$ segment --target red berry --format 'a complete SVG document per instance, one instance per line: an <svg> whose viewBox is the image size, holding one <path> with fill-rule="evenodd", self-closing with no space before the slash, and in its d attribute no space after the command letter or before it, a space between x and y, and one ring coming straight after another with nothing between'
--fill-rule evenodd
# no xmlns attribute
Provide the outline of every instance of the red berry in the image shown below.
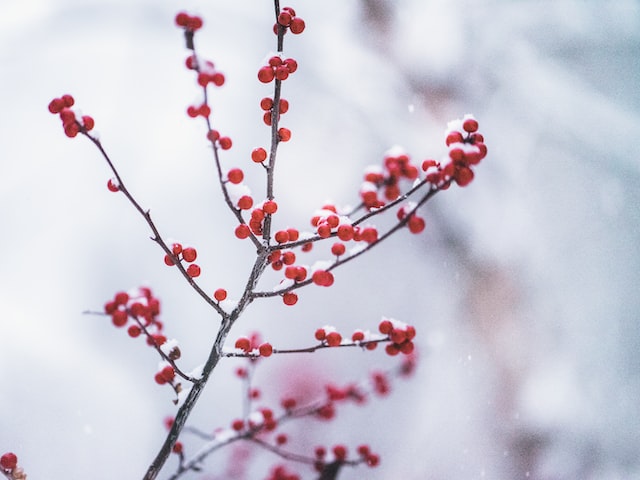
<svg viewBox="0 0 640 480"><path fill-rule="evenodd" d="M291 251L287 251L282 253L282 262L286 265L291 265L295 263L296 257L295 253Z"/></svg>
<svg viewBox="0 0 640 480"><path fill-rule="evenodd" d="M117 181L113 179L109 179L107 185L109 191L114 192L118 192L120 189L119 185L115 182Z"/></svg>
<svg viewBox="0 0 640 480"><path fill-rule="evenodd" d="M475 119L471 118L468 118L464 120L463 124L463 128L466 132L471 133L475 133L478 129L478 123Z"/></svg>
<svg viewBox="0 0 640 480"><path fill-rule="evenodd" d="M453 131L449 133L448 134L445 141L446 145L448 146L454 143L462 143L463 141L463 137L461 133L456 131Z"/></svg>
<svg viewBox="0 0 640 480"><path fill-rule="evenodd" d="M414 350L414 346L413 342L409 341L404 341L400 346L400 350L403 354L407 355L412 353Z"/></svg>
<svg viewBox="0 0 640 480"><path fill-rule="evenodd" d="M378 238L378 234L377 230L373 227L365 227L362 231L362 240L363 240L368 243L374 243Z"/></svg>
<svg viewBox="0 0 640 480"><path fill-rule="evenodd" d="M216 72L211 76L211 80L214 84L214 85L219 87L223 85L225 81L225 75L220 72Z"/></svg>
<svg viewBox="0 0 640 480"><path fill-rule="evenodd" d="M312 280L316 285L328 287L334 283L334 277L332 273L324 270L316 270L312 276Z"/></svg>
<svg viewBox="0 0 640 480"><path fill-rule="evenodd" d="M340 345L342 339L341 335L337 332L331 332L327 335L325 340L330 347L334 347Z"/></svg>
<svg viewBox="0 0 640 480"><path fill-rule="evenodd" d="M188 16L185 27L189 30L194 31L198 30L199 29L203 26L203 21L201 17L197 16Z"/></svg>
<svg viewBox="0 0 640 480"><path fill-rule="evenodd" d="M282 231L277 231L274 236L276 242L281 243L279 244L285 243L289 241L289 235L287 231L285 230L280 230Z"/></svg>
<svg viewBox="0 0 640 480"><path fill-rule="evenodd" d="M425 223L424 219L414 214L415 215L412 215L408 222L408 227L411 232L415 234L419 233L423 231L425 227Z"/></svg>
<svg viewBox="0 0 640 480"><path fill-rule="evenodd" d="M379 330L381 334L388 335L393 329L393 324L388 320L382 320L379 325Z"/></svg>
<svg viewBox="0 0 640 480"><path fill-rule="evenodd" d="M272 109L273 105L273 101L270 97L265 97L260 101L260 105L261 109L265 111L269 111Z"/></svg>
<svg viewBox="0 0 640 480"><path fill-rule="evenodd" d="M336 215L329 215L326 220L327 223L332 229L337 227L339 224L339 217Z"/></svg>
<svg viewBox="0 0 640 480"><path fill-rule="evenodd" d="M192 264L188 266L187 270L187 274L192 278L198 277L201 273L201 268L196 264Z"/></svg>
<svg viewBox="0 0 640 480"><path fill-rule="evenodd" d="M322 238L328 238L331 234L331 228L328 224L324 223L326 224L319 225L317 229L317 231L318 235Z"/></svg>
<svg viewBox="0 0 640 480"><path fill-rule="evenodd" d="M295 280L298 274L297 267L295 266L287 266L285 269L285 277L289 279Z"/></svg>
<svg viewBox="0 0 640 480"><path fill-rule="evenodd" d="M236 340L235 344L235 348L242 350L245 352L249 352L251 349L251 344L250 340L246 337L241 337Z"/></svg>
<svg viewBox="0 0 640 480"><path fill-rule="evenodd" d="M236 227L235 232L234 232L236 237L240 239L245 239L250 236L251 232L249 226L245 224L241 224Z"/></svg>
<svg viewBox="0 0 640 480"><path fill-rule="evenodd" d="M355 342L363 341L365 337L363 332L360 330L356 330L352 335L352 341Z"/></svg>
<svg viewBox="0 0 640 480"><path fill-rule="evenodd" d="M187 262L194 262L197 257L197 252L195 248L191 247L187 247L182 251L183 259Z"/></svg>
<svg viewBox="0 0 640 480"><path fill-rule="evenodd" d="M199 109L192 105L190 105L187 109L187 113L189 117L193 118L197 117L199 113Z"/></svg>
<svg viewBox="0 0 640 480"><path fill-rule="evenodd" d="M400 351L400 348L396 343L386 344L385 350L388 355L393 356L397 355Z"/></svg>
<svg viewBox="0 0 640 480"><path fill-rule="evenodd" d="M126 311L118 309L119 310L114 311L112 315L112 323L117 327L122 327L127 323L128 319L128 315Z"/></svg>
<svg viewBox="0 0 640 480"><path fill-rule="evenodd" d="M348 241L353 239L354 234L354 230L352 226L348 224L343 224L338 226L337 233L338 238L343 241Z"/></svg>
<svg viewBox="0 0 640 480"><path fill-rule="evenodd" d="M104 309L105 313L110 315L114 313L112 312L115 312L118 306L115 301L111 301L106 303Z"/></svg>
<svg viewBox="0 0 640 480"><path fill-rule="evenodd" d="M298 66L297 61L292 58L288 58L283 61L283 63L287 68L289 73L292 74L297 70Z"/></svg>
<svg viewBox="0 0 640 480"><path fill-rule="evenodd" d="M227 173L227 177L229 181L233 184L237 184L241 183L244 178L244 175L242 170L238 168L233 168Z"/></svg>
<svg viewBox="0 0 640 480"><path fill-rule="evenodd" d="M286 11L282 11L278 16L277 20L278 24L279 24L285 27L289 26L293 17L290 13Z"/></svg>
<svg viewBox="0 0 640 480"><path fill-rule="evenodd" d="M156 334L148 338L147 339L147 343L152 346L152 345L161 346L165 343L167 339L164 335Z"/></svg>
<svg viewBox="0 0 640 480"><path fill-rule="evenodd" d="M305 24L304 20L298 17L294 17L291 21L289 27L292 33L295 34L299 34L303 32L305 28Z"/></svg>
<svg viewBox="0 0 640 480"><path fill-rule="evenodd" d="M196 61L196 57L193 55L188 56L185 61L185 65L188 69L192 70L196 69L197 65Z"/></svg>
<svg viewBox="0 0 640 480"><path fill-rule="evenodd" d="M58 114L65 106L64 100L60 98L55 98L49 103L48 108L51 114Z"/></svg>
<svg viewBox="0 0 640 480"><path fill-rule="evenodd" d="M289 102L285 99L280 99L279 104L279 112L282 114L286 113L288 111L289 107Z"/></svg>
<svg viewBox="0 0 640 480"><path fill-rule="evenodd" d="M167 383L172 381L175 376L175 372L174 368L170 365L166 365L160 372L158 372Z"/></svg>
<svg viewBox="0 0 640 480"><path fill-rule="evenodd" d="M206 118L210 116L211 112L211 108L207 105L206 104L202 104L198 109L198 114L201 116Z"/></svg>
<svg viewBox="0 0 640 480"><path fill-rule="evenodd" d="M114 300L117 305L121 305L126 306L130 298L128 293L124 292L119 292L115 294L114 299Z"/></svg>
<svg viewBox="0 0 640 480"><path fill-rule="evenodd" d="M61 110L60 114L60 118L64 125L66 125L75 122L76 119L75 114L72 110L66 107Z"/></svg>
<svg viewBox="0 0 640 480"><path fill-rule="evenodd" d="M86 115L81 117L83 126L86 131L89 131L93 129L95 124L93 117L87 116Z"/></svg>
<svg viewBox="0 0 640 480"><path fill-rule="evenodd" d="M275 68L275 77L278 81L279 80L283 81L287 79L290 73L287 67L283 65L281 65Z"/></svg>
<svg viewBox="0 0 640 480"><path fill-rule="evenodd" d="M289 141L291 137L291 132L288 128L281 127L278 131L278 133L280 141L285 142Z"/></svg>
<svg viewBox="0 0 640 480"><path fill-rule="evenodd" d="M211 131L207 132L207 139L211 141L212 142L216 142L219 138L220 140L220 135L218 131L216 130L209 130Z"/></svg>
<svg viewBox="0 0 640 480"><path fill-rule="evenodd" d="M269 200L265 201L262 208L265 213L270 214L274 214L277 210L278 206L276 202L272 200Z"/></svg>
<svg viewBox="0 0 640 480"><path fill-rule="evenodd" d="M326 337L326 331L323 329L325 328L321 328L317 329L314 335L317 340L319 341L323 341Z"/></svg>
<svg viewBox="0 0 640 480"><path fill-rule="evenodd" d="M249 210L253 205L253 198L247 195L245 195L239 198L237 205L240 210Z"/></svg>
<svg viewBox="0 0 640 480"><path fill-rule="evenodd" d="M68 108L72 107L75 103L74 97L68 94L66 94L62 96L61 99L66 107Z"/></svg>
<svg viewBox="0 0 640 480"><path fill-rule="evenodd" d="M180 454L183 452L183 445L180 441L176 442L172 448L173 453Z"/></svg>
<svg viewBox="0 0 640 480"><path fill-rule="evenodd" d="M289 241L294 242L298 240L299 238L299 232L297 229L293 228L287 228L286 231L287 232Z"/></svg>
<svg viewBox="0 0 640 480"><path fill-rule="evenodd" d="M462 167L457 169L454 175L454 179L459 186L463 187L467 185L472 181L474 177L474 173L470 168L466 167Z"/></svg>
<svg viewBox="0 0 640 480"><path fill-rule="evenodd" d="M461 162L464 160L465 156L465 151L460 148L454 148L449 151L449 157L455 162Z"/></svg>
<svg viewBox="0 0 640 480"><path fill-rule="evenodd" d="M264 343L259 346L259 352L261 356L267 357L271 356L273 352L273 348L271 344L269 343Z"/></svg>
<svg viewBox="0 0 640 480"><path fill-rule="evenodd" d="M333 453L337 460L345 460L347 455L347 450L345 446L343 445L337 445L333 447Z"/></svg>
<svg viewBox="0 0 640 480"><path fill-rule="evenodd" d="M175 18L175 24L181 27L186 27L187 24L190 18L188 14L184 12L179 12Z"/></svg>
<svg viewBox="0 0 640 480"><path fill-rule="evenodd" d="M219 302L225 300L227 297L227 292L225 289L219 288L214 293L214 298Z"/></svg>
<svg viewBox="0 0 640 480"><path fill-rule="evenodd" d="M405 332L405 336L407 340L412 340L416 335L416 331L414 326L408 325L406 328Z"/></svg>
<svg viewBox="0 0 640 480"><path fill-rule="evenodd" d="M265 211L261 208L256 208L252 210L251 215L251 220L255 221L256 222L261 222L264 220L265 216Z"/></svg>
<svg viewBox="0 0 640 480"><path fill-rule="evenodd" d="M141 333L141 328L137 325L132 325L128 328L127 332L130 337L134 338L138 337Z"/></svg>
<svg viewBox="0 0 640 480"><path fill-rule="evenodd" d="M274 69L270 66L265 66L260 68L258 72L258 78L260 82L265 83L269 83L274 79L275 75Z"/></svg>
<svg viewBox="0 0 640 480"><path fill-rule="evenodd" d="M227 137L220 137L218 141L220 146L223 150L227 150L231 148L232 146L232 142L231 138Z"/></svg>
<svg viewBox="0 0 640 480"><path fill-rule="evenodd" d="M0 457L0 466L5 470L14 470L17 466L17 457L13 452L9 452L4 454Z"/></svg>
<svg viewBox="0 0 640 480"><path fill-rule="evenodd" d="M233 430L238 431L238 432L243 430L244 428L244 421L240 419L237 419L233 421L231 426Z"/></svg>
<svg viewBox="0 0 640 480"><path fill-rule="evenodd" d="M75 123L69 123L64 125L64 131L66 136L70 138L76 137L80 130L80 129L77 123L73 122Z"/></svg>
<svg viewBox="0 0 640 480"><path fill-rule="evenodd" d="M370 454L366 456L366 461L368 466L373 467L375 467L379 465L380 461L380 456L376 454Z"/></svg>
<svg viewBox="0 0 640 480"><path fill-rule="evenodd" d="M358 446L357 451L360 456L367 457L369 454L370 456L370 448L367 444Z"/></svg>
<svg viewBox="0 0 640 480"><path fill-rule="evenodd" d="M267 157L267 153L265 149L261 147L254 149L251 154L251 156L252 160L256 163L260 163L265 161Z"/></svg>
<svg viewBox="0 0 640 480"><path fill-rule="evenodd" d="M287 292L283 294L283 302L287 305L291 306L296 304L298 300L298 296L293 292Z"/></svg>

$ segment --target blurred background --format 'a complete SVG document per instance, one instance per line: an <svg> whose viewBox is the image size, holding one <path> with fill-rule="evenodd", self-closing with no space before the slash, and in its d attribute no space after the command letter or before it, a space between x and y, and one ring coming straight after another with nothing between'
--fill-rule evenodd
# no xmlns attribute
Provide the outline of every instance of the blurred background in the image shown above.
<svg viewBox="0 0 640 480"><path fill-rule="evenodd" d="M370 401L365 408L346 408L333 423L290 424L291 450L344 443L352 448L365 441L384 458L379 468L344 470L340 479L640 479L640 294L640 155L640 2L631 0L363 0L351 2L300 0L291 4L308 25L303 35L286 37L285 52L301 66L282 91L292 106L281 122L293 131L292 141L281 146L278 164L276 225L308 229L309 218L322 203L355 204L364 167L379 163L388 148L401 144L416 162L443 155L445 122L473 112L490 149L471 186L438 194L424 211L428 228L418 237L403 231L364 258L339 269L332 289L304 288L296 307L286 307L277 298L253 304L236 326L230 338L258 330L278 348L308 345L317 326L332 324L347 336L355 327L375 329L383 314L416 325L420 364L411 380L395 382L390 397ZM198 247L201 284L208 292L224 286L232 296L240 296L254 253L250 244L233 238L234 221L222 205L203 124L186 117L185 107L200 100L193 76L183 66L187 53L181 32L172 24L177 10L203 15L206 27L195 37L200 52L226 74L227 84L211 93L214 125L235 144L223 157L224 165L243 167L256 199L263 195L261 172L248 158L253 147L267 145L269 134L257 102L272 90L256 81L256 72L274 46L272 2L166 2L110 0L8 0L0 5L0 133L2 261L0 272L0 452L15 451L30 478L140 478L165 436L162 419L174 412L170 390L153 383L157 362L154 352L85 310L98 310L117 291L148 284L162 300L166 333L180 341L186 371L204 362L217 318L163 260L143 221L124 200L106 189L110 173L94 147L83 138L68 139L46 105L52 98L71 92L82 112L93 116L100 138L132 191L166 236ZM366 379L369 371L398 364L382 352L345 351L263 360L254 377L268 405L287 392L321 392L323 383ZM191 423L211 432L241 415L241 386L231 373L241 362L229 360L215 373ZM276 456L235 448L213 455L197 478L223 478L230 461L247 467L233 478L264 479ZM198 439L185 438L187 454L198 447ZM310 470L299 467L302 478L315 478ZM267 276L263 288L271 288L277 277Z"/></svg>

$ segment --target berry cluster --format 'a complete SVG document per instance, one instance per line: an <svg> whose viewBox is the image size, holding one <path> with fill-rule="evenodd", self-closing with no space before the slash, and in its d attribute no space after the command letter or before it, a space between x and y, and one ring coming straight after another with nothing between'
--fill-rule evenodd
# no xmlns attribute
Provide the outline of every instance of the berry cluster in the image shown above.
<svg viewBox="0 0 640 480"><path fill-rule="evenodd" d="M348 448L342 444L338 444L333 446L330 450L322 446L316 447L314 451L315 455L314 467L316 471L324 473L331 469L336 472L343 464L353 464L364 463L371 467L375 467L379 465L380 461L380 456L372 452L369 446L365 444L358 446L356 450L358 458L353 460L348 460Z"/></svg>
<svg viewBox="0 0 640 480"><path fill-rule="evenodd" d="M416 334L416 330L413 326L391 319L385 319L379 323L379 329L380 333L387 335L388 339L392 342L385 347L386 352L390 355L397 355L398 353L409 354L413 352L414 348L413 340Z"/></svg>
<svg viewBox="0 0 640 480"><path fill-rule="evenodd" d="M160 302L148 287L139 287L138 289L128 292L121 291L116 293L112 299L104 305L104 313L110 316L114 326L119 328L127 326L127 332L130 337L136 338L142 335L146 337L147 345L161 350L166 358L172 361L176 360L182 356L175 340L168 341L163 332L164 323L159 319L160 311Z"/></svg>
<svg viewBox="0 0 640 480"><path fill-rule="evenodd" d="M323 326L325 327L318 328L315 332L315 339L331 347L339 346L342 342L342 338L341 334L337 331L335 327L331 326Z"/></svg>
<svg viewBox="0 0 640 480"><path fill-rule="evenodd" d="M192 54L186 59L185 64L188 69L197 71L197 83L202 87L207 87L210 83L220 88L225 82L225 77L223 73L216 70L214 63L208 60L201 65L199 64L196 56Z"/></svg>
<svg viewBox="0 0 640 480"><path fill-rule="evenodd" d="M194 32L200 29L203 25L203 21L201 17L197 16L192 16L184 12L179 12L175 18L175 24L178 26L183 28L188 31Z"/></svg>
<svg viewBox="0 0 640 480"><path fill-rule="evenodd" d="M189 264L186 268L186 271L190 278L197 278L201 273L201 267L193 262L197 259L197 250L192 247L184 247L179 243L173 243L171 250L172 250L172 255L165 254L164 259L164 263L168 266L174 266L175 264L183 261Z"/></svg>
<svg viewBox="0 0 640 480"><path fill-rule="evenodd" d="M397 148L388 152L385 156L381 167L369 167L365 170L364 181L360 188L360 197L365 207L370 210L376 209L385 205L387 201L392 201L397 199L401 194L400 182L403 180L415 181L418 177L419 171L418 167L412 163L409 156Z"/></svg>
<svg viewBox="0 0 640 480"><path fill-rule="evenodd" d="M390 376L392 372L372 372L369 382L351 383L342 386L332 383L325 384L323 399L304 403L291 396L282 397L280 401L281 413L277 414L275 409L264 406L252 408L252 402L260 398L260 391L252 386L250 370L256 366L257 357L248 357L249 368L240 367L236 371L237 376L243 380L247 401L244 417L231 420L228 429L217 430L210 440L223 439L227 443L251 438L254 445L265 448L285 459L306 463L313 466L316 471L326 474L330 471L334 472L346 465L353 466L363 464L374 467L380 463L380 456L372 451L369 445L361 445L354 449L356 454L350 457L347 445L338 443L331 447L317 446L311 456L293 454L284 449L290 442L289 434L281 431L281 426L291 420L297 420L307 417L314 417L320 420L328 421L336 418L338 407L350 403L360 406L364 405L371 394L386 395L390 390ZM236 343L236 347L243 350L255 349L262 343L258 334L254 333L248 337L241 337ZM278 465L273 467L269 478L299 478L284 465ZM396 374L403 376L412 370L412 366L404 366L414 363L413 357L409 356L403 361L401 366L395 370ZM177 442L178 447L173 451L183 457L184 448L181 442ZM174 418L165 419L165 424L169 429L173 424Z"/></svg>
<svg viewBox="0 0 640 480"><path fill-rule="evenodd" d="M267 357L271 356L273 352L273 348L271 344L267 342L261 342L260 337L256 334L249 337L239 337L235 343L235 348L246 354L253 356L258 356Z"/></svg>
<svg viewBox="0 0 640 480"><path fill-rule="evenodd" d="M296 15L296 13L294 9L290 7L283 7L277 17L277 21L274 25L273 30L277 34L280 28L284 28L284 33L289 30L294 34L301 34L304 30L306 26L304 20Z"/></svg>
<svg viewBox="0 0 640 480"><path fill-rule="evenodd" d="M272 120L273 112L275 111L274 106L274 102L272 98L268 97L264 97L260 102L260 108L264 111L263 118L263 122L268 126L272 126ZM289 103L285 98L280 98L278 102L278 115L276 120L280 120L280 115L287 113L289 109ZM252 156L252 160L257 161Z"/></svg>
<svg viewBox="0 0 640 480"><path fill-rule="evenodd" d="M287 78L297 70L298 66L297 61L292 58L288 58L284 59L280 56L276 55L269 58L266 64L259 69L257 75L260 82L267 84L273 81L274 79L282 81L286 80Z"/></svg>
<svg viewBox="0 0 640 480"><path fill-rule="evenodd" d="M0 468L3 474L10 480L26 480L27 476L24 472L22 468L18 466L18 459L16 455L12 452L8 452L3 454L0 458Z"/></svg>
<svg viewBox="0 0 640 480"><path fill-rule="evenodd" d="M78 133L85 133L91 131L94 127L95 123L92 117L84 115L78 117L74 111L71 108L75 103L73 96L66 94L61 97L53 99L48 106L50 113L54 114L58 114L62 122L65 135L70 138L76 137Z"/></svg>
<svg viewBox="0 0 640 480"><path fill-rule="evenodd" d="M468 114L462 119L449 122L446 134L446 144L448 148L448 158L441 163L434 160L425 160L422 165L422 169L426 172L426 178L430 183L443 189L447 188L452 180L462 187L468 185L474 178L472 167L478 164L487 154L487 148L482 134L478 133L479 124L473 116Z"/></svg>
<svg viewBox="0 0 640 480"><path fill-rule="evenodd" d="M160 302L148 287L141 287L130 292L116 292L113 299L105 304L104 309L105 314L110 315L114 326L120 328L128 325L127 330L128 335L133 338L145 335L147 345L156 349L162 358L154 377L155 382L160 385L169 384L177 394L181 392L182 388L181 384L175 381L176 373L189 380L193 380L178 369L175 362L181 357L181 352L177 341L173 339L167 339L163 332L163 322L159 319L160 311Z"/></svg>

